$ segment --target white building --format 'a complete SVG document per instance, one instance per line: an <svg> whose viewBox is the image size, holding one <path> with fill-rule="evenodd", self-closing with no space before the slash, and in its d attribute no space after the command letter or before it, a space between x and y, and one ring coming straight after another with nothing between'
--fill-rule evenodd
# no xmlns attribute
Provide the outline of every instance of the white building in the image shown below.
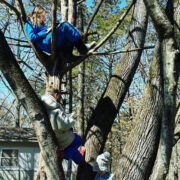
<svg viewBox="0 0 180 180"><path fill-rule="evenodd" d="M36 137L33 129L25 128L18 128L0 127L0 180L33 180L36 171L37 171L40 152L40 151ZM73 162L72 169L73 172L71 176L73 180L75 179L76 166ZM67 169L67 161L63 161L63 165L66 175Z"/></svg>

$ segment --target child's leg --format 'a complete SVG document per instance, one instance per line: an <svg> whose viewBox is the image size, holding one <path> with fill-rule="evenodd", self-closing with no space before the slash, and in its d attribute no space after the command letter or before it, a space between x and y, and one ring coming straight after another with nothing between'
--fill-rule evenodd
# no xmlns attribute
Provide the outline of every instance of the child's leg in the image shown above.
<svg viewBox="0 0 180 180"><path fill-rule="evenodd" d="M57 49L59 46L59 48L65 45L70 45L70 44L76 47L78 50L80 54L86 54L88 50L88 49L82 40L81 37L80 33L76 30L74 26L73 26L67 22L63 22L59 27L57 31Z"/></svg>
<svg viewBox="0 0 180 180"><path fill-rule="evenodd" d="M56 42L57 40L57 45L60 45L62 48L62 45L67 44L65 45L70 45L75 42L81 37L79 33L74 27L75 26L73 26L67 22L64 22L58 27L57 32L57 37L55 38L57 38Z"/></svg>
<svg viewBox="0 0 180 180"><path fill-rule="evenodd" d="M82 144L82 138L78 135L75 133L75 135L74 133L75 137L72 143L64 150L65 154L64 158L67 159L73 159L73 156L76 156L74 157L75 159L75 161L79 161L77 160L76 159L82 159L82 155L81 154L78 150L78 149ZM75 154L77 155L74 155Z"/></svg>
<svg viewBox="0 0 180 180"><path fill-rule="evenodd" d="M77 149L75 152L74 150L74 153L72 157L70 158L77 164L79 164L81 161L83 156L82 155Z"/></svg>

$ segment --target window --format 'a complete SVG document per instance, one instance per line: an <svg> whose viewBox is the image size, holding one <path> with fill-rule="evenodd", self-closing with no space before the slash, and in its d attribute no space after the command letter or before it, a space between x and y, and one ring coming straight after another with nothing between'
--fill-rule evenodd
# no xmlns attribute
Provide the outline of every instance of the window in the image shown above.
<svg viewBox="0 0 180 180"><path fill-rule="evenodd" d="M1 166L18 166L18 150L16 149L3 149L2 151L1 162Z"/></svg>

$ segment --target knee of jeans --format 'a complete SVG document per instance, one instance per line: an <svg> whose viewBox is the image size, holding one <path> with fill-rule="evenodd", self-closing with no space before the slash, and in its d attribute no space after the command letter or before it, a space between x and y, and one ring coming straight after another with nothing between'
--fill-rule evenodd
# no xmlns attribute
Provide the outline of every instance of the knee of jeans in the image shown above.
<svg viewBox="0 0 180 180"><path fill-rule="evenodd" d="M61 24L65 29L65 27L69 27L70 26L69 22L65 21Z"/></svg>

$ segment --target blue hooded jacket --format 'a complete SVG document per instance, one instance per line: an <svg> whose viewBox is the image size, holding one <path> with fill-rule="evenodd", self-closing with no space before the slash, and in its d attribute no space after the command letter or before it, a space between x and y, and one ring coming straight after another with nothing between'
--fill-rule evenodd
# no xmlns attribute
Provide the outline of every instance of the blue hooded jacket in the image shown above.
<svg viewBox="0 0 180 180"><path fill-rule="evenodd" d="M48 52L46 53L51 53L51 44L52 32L49 32L47 35L47 27L40 25L41 26L35 25L31 22L33 21L28 20L25 24L25 29L28 37L30 41L36 45L43 51ZM76 41L80 38L80 34L79 33L72 25L67 22L63 22L58 26L56 34L56 49L58 50L63 47L63 45L70 43L74 43Z"/></svg>

